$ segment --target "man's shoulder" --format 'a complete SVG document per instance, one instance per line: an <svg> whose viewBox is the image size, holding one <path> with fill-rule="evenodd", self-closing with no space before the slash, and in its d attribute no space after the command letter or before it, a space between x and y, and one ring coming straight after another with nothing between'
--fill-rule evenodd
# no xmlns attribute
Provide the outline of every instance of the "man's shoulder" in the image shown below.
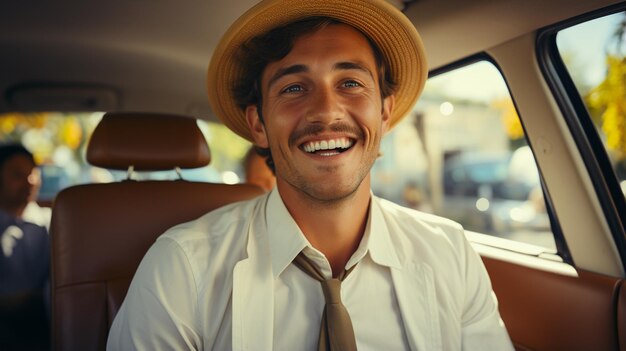
<svg viewBox="0 0 626 351"><path fill-rule="evenodd" d="M405 207L385 199L375 197L384 216L389 219L392 219L409 226L426 226L432 229L439 228L456 232L463 232L463 228L461 224L447 218L432 214Z"/></svg>
<svg viewBox="0 0 626 351"><path fill-rule="evenodd" d="M424 262L434 269L448 274L458 270L462 265L463 257L466 256L468 245L463 227L458 223L446 218L404 207L386 200L377 199L391 241L401 261L407 260Z"/></svg>
<svg viewBox="0 0 626 351"><path fill-rule="evenodd" d="M169 229L162 235L158 238L168 238L176 242L181 246L192 245L198 241L215 243L225 238L234 239L245 239L244 231L247 229L247 224L251 219L256 207L264 200L265 196L262 196L249 200L232 203L216 209L207 213L196 219L183 223L177 225Z"/></svg>
<svg viewBox="0 0 626 351"><path fill-rule="evenodd" d="M214 276L206 272L218 270L231 270L238 261L245 258L248 239L248 230L258 205L262 203L262 197L254 199L230 204L207 213L194 220L177 225L169 229L159 236L149 251L156 258L151 261L163 263L179 259L186 261L199 285L210 284Z"/></svg>

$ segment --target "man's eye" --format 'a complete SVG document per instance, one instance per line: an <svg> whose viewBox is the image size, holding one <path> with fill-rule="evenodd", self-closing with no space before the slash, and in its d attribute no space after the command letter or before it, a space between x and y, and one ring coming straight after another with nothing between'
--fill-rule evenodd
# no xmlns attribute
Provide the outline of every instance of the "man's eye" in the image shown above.
<svg viewBox="0 0 626 351"><path fill-rule="evenodd" d="M359 87L362 85L356 81L353 80L349 80L344 82L343 83L342 85L347 88L352 88Z"/></svg>
<svg viewBox="0 0 626 351"><path fill-rule="evenodd" d="M300 92L304 90L302 86L298 85L290 85L282 90L281 93L295 93Z"/></svg>

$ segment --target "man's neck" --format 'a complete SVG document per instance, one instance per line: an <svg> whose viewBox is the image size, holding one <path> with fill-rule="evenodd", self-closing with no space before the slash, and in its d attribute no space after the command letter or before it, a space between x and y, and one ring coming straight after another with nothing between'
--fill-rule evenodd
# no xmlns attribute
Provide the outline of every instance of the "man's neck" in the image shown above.
<svg viewBox="0 0 626 351"><path fill-rule="evenodd" d="M21 218L25 209L26 206L11 206L4 204L0 204L0 210L1 210L10 215L16 218Z"/></svg>
<svg viewBox="0 0 626 351"><path fill-rule="evenodd" d="M290 191L281 191L280 185L278 189L286 207L309 242L327 257L332 268L333 276L337 276L345 267L346 263L359 246L366 227L370 203L370 193L369 184L362 184L352 195L332 203L328 202L317 201L301 193Z"/></svg>

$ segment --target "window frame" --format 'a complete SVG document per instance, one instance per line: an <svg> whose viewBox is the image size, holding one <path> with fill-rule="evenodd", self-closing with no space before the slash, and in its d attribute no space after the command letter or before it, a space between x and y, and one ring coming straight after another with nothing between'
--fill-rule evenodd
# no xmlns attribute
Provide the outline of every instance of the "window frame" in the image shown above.
<svg viewBox="0 0 626 351"><path fill-rule="evenodd" d="M539 30L536 36L536 57L540 71L549 89L552 94L572 136L591 180L597 198L608 225L624 269L626 269L626 203L618 181L603 144L584 103L561 57L556 41L558 32L578 24L626 10L626 4L622 3L575 17Z"/></svg>

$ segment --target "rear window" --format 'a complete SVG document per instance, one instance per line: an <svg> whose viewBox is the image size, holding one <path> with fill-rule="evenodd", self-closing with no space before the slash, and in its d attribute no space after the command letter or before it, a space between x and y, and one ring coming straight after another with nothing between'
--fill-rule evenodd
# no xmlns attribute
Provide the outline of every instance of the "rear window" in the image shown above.
<svg viewBox="0 0 626 351"><path fill-rule="evenodd" d="M0 143L21 143L32 152L41 171L42 183L38 198L40 204L49 205L59 191L71 185L86 183L99 183L116 181L128 178L127 172L109 170L89 165L86 161L85 153L90 136L104 113L82 113L42 112L40 113L14 113L0 114ZM182 170L183 179L195 181L238 183L243 177L243 169L240 161L251 146L248 142L235 135L223 125L199 120L198 125L206 137L211 149L212 160L209 166L196 169ZM153 179L178 179L178 174L173 170L157 172L134 172L131 178L140 180Z"/></svg>

